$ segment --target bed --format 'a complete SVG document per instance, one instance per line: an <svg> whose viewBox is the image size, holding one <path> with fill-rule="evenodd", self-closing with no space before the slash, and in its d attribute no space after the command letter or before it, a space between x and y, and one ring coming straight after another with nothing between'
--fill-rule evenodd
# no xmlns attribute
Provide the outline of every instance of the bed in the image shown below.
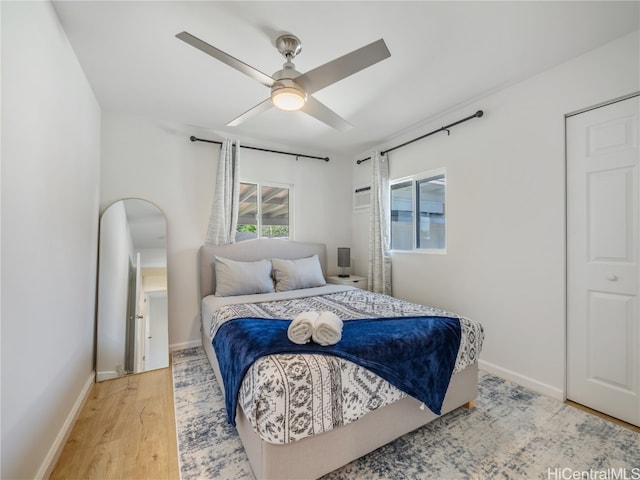
<svg viewBox="0 0 640 480"><path fill-rule="evenodd" d="M362 367L329 355L278 354L262 358L248 370L240 389L234 421L255 476L259 479L316 479L439 417L425 405ZM320 284L301 289L285 289L279 292L261 291L260 285L247 288L261 293L226 290L228 280L224 268L248 265L262 269L265 258L271 269L273 259L279 259L287 267L297 268L311 259L319 265L314 277L326 277L326 248L324 244L272 239L257 239L222 246L204 245L199 250L199 288L201 301L202 343L218 382L224 393L224 381L211 340L227 320L247 317L292 318L297 311L310 308L334 310L348 322L350 318L365 318L375 311L375 317L419 315L452 316L450 313L345 286ZM455 368L442 403L441 416L461 406L473 408L477 394L478 359L484 335L481 325L456 315L459 320L462 337ZM278 375L291 371L299 373L302 363L307 370L294 380L285 379L279 384ZM292 397L297 402L294 406L276 401L277 396ZM244 273L249 283L256 283L252 269ZM300 382L317 382L311 388L301 386ZM337 381L340 388L328 385ZM214 295L216 289L225 296Z"/></svg>

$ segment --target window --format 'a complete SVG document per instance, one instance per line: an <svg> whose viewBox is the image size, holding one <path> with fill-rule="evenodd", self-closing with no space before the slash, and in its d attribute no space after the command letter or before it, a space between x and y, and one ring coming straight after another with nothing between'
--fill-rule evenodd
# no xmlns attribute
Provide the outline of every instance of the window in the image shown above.
<svg viewBox="0 0 640 480"><path fill-rule="evenodd" d="M408 181L391 185L391 248L394 250L413 250L413 206L414 202L413 197L413 181Z"/></svg>
<svg viewBox="0 0 640 480"><path fill-rule="evenodd" d="M415 177L402 179L391 185L391 250L417 250L443 253L446 248L446 175L444 169L421 174Z"/></svg>
<svg viewBox="0 0 640 480"><path fill-rule="evenodd" d="M237 231L243 235L238 235L238 240L245 240L251 238L289 238L290 232L290 205L291 187L283 186L241 182L240 187L239 213Z"/></svg>

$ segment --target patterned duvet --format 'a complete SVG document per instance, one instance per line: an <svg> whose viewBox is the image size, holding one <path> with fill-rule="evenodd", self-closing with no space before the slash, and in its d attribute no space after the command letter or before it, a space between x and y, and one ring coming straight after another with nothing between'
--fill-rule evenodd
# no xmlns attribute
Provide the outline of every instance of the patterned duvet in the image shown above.
<svg viewBox="0 0 640 480"><path fill-rule="evenodd" d="M257 434L268 443L284 444L322 433L353 422L369 412L405 397L405 393L366 369L346 360L327 355L309 354L277 354L260 358L248 371L242 383L239 396L239 403ZM484 337L482 326L452 313L362 290L356 289L319 296L221 306L213 315L210 334L212 338L221 324L231 319L247 317L292 319L299 313L310 310L333 312L345 321L357 318L405 317L422 315L455 317L460 319L462 338L453 373L461 371L478 360Z"/></svg>

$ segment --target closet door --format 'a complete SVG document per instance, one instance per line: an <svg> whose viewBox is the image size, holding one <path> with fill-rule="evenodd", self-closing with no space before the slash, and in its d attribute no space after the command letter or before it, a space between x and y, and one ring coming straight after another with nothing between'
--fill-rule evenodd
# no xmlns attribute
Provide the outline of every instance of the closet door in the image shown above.
<svg viewBox="0 0 640 480"><path fill-rule="evenodd" d="M567 398L635 425L640 425L640 322L638 301L640 280L639 261L639 151L638 147L640 98L637 96L567 118Z"/></svg>

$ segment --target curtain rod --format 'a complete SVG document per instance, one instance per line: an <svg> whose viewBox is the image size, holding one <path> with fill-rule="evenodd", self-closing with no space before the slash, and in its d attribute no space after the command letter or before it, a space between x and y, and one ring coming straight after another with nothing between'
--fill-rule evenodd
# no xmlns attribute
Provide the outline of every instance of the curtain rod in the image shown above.
<svg viewBox="0 0 640 480"><path fill-rule="evenodd" d="M242 148L280 154L294 156L297 158L299 157L322 160L326 162L330 161L330 157L322 157L303 154L294 153L275 150L257 147L242 145L239 146ZM190 140L193 142L197 141L211 143L222 145L222 141L217 141L205 139L198 138L194 136L190 136Z"/></svg>
<svg viewBox="0 0 640 480"><path fill-rule="evenodd" d="M474 118L478 118L482 117L484 113L482 110L478 110L477 112L456 122L450 124L416 138L408 141L400 145L391 148L385 151L379 152L383 155L400 148L422 139L439 132L443 131L447 131L448 136L450 133L448 129L459 124L465 122ZM367 157L356 162L358 165L366 161L371 159L371 157Z"/></svg>

